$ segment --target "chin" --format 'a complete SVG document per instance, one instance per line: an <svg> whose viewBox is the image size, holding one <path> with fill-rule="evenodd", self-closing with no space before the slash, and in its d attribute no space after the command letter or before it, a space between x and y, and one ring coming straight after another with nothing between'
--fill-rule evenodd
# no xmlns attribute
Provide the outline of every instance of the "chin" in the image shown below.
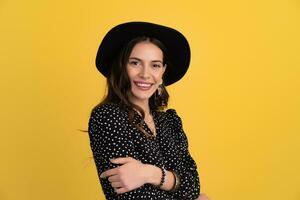
<svg viewBox="0 0 300 200"><path fill-rule="evenodd" d="M137 92L132 92L133 97L137 100L141 100L141 101L145 100L149 100L151 96L152 96L154 92L148 93L149 92L145 93Z"/></svg>
<svg viewBox="0 0 300 200"><path fill-rule="evenodd" d="M144 96L140 95L134 95L134 98L137 100L149 100L151 96L150 96L146 95L148 96L142 95Z"/></svg>

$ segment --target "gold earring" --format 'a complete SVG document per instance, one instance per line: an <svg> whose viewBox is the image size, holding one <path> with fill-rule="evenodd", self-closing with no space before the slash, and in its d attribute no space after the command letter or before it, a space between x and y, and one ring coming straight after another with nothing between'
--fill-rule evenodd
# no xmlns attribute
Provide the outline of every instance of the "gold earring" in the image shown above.
<svg viewBox="0 0 300 200"><path fill-rule="evenodd" d="M163 84L160 84L157 90L158 90L158 95L161 96L163 88Z"/></svg>

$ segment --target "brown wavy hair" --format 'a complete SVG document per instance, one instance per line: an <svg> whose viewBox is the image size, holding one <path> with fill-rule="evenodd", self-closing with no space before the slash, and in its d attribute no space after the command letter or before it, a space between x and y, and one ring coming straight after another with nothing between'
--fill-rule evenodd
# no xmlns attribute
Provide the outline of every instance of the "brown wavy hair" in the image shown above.
<svg viewBox="0 0 300 200"><path fill-rule="evenodd" d="M110 71L107 77L107 93L103 100L97 105L92 109L92 113L97 107L107 103L114 103L119 104L122 109L128 112L129 121L140 130L148 137L154 137L150 135L142 128L142 124L144 120L145 114L142 108L136 105L129 101L129 97L131 90L131 85L130 80L127 73L126 66L128 62L131 52L135 45L140 42L149 42L155 45L161 49L163 53L163 66L165 63L167 67L172 67L169 61L166 47L158 40L154 38L143 36L133 39L124 46L119 53L119 54L109 65ZM151 111L159 111L163 110L167 107L168 103L169 95L163 83L161 95L158 95L157 89L154 94L150 97L149 102L149 106ZM141 113L142 117L141 121L136 124L133 124L134 109L138 110Z"/></svg>

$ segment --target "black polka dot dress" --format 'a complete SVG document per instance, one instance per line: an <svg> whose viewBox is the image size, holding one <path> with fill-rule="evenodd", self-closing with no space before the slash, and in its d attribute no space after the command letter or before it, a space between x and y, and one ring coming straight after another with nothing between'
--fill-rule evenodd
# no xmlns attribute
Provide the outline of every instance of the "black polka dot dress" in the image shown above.
<svg viewBox="0 0 300 200"><path fill-rule="evenodd" d="M200 187L199 176L197 170L197 166L190 154L188 150L188 140L182 128L181 120L174 109L169 109L165 112L152 112L156 129L156 136L153 138L146 138L142 132L129 122L128 113L120 108L118 104L108 103L100 106L93 110L90 117L88 129L91 149L93 154L102 189L107 200L114 200L118 199L127 200L136 199L159 200L193 200L199 197L200 191ZM174 170L181 178L181 182L177 191L171 192L162 190L148 183L134 190L121 194L117 194L114 190L107 178L103 179L99 177L101 173L109 169L119 166L119 164L114 164L109 161L110 158L126 157L127 156L132 157L146 164L151 164L157 166L163 166L168 170ZM132 123L136 123L141 120L141 116L136 111ZM145 122L142 127L150 134L153 134Z"/></svg>

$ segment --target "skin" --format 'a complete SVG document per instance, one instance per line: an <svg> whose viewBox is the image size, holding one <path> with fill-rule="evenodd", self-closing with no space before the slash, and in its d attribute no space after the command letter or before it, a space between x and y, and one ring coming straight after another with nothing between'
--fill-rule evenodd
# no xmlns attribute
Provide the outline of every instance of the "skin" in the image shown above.
<svg viewBox="0 0 300 200"><path fill-rule="evenodd" d="M162 82L162 78L164 71L165 73L166 66L163 65L163 54L159 47L149 42L141 42L136 44L131 53L129 59L127 66L127 71L131 84L131 96L128 98L131 102L141 107L145 112L146 116L150 115L149 114L149 99L154 93ZM142 83L151 84L150 89L144 90L136 85L138 83Z"/></svg>
<svg viewBox="0 0 300 200"><path fill-rule="evenodd" d="M145 120L148 126L154 130L156 129L154 123L147 123L147 121L151 121L152 117L150 113L149 103L149 99L154 93L162 82L162 77L165 71L166 67L163 63L163 53L160 48L153 44L145 41L136 44L132 50L126 68L131 84L131 93L129 100L143 109L145 113ZM101 178L108 178L112 186L117 194L121 194L137 188L147 183L155 185L159 185L162 174L161 169L153 165L141 163L142 162L131 157L121 157L110 161L116 164L121 164L121 166L106 171L101 174ZM166 180L161 188L166 191L171 190L174 182L174 178L171 172L167 170ZM196 200L208 200L207 196L201 194Z"/></svg>

